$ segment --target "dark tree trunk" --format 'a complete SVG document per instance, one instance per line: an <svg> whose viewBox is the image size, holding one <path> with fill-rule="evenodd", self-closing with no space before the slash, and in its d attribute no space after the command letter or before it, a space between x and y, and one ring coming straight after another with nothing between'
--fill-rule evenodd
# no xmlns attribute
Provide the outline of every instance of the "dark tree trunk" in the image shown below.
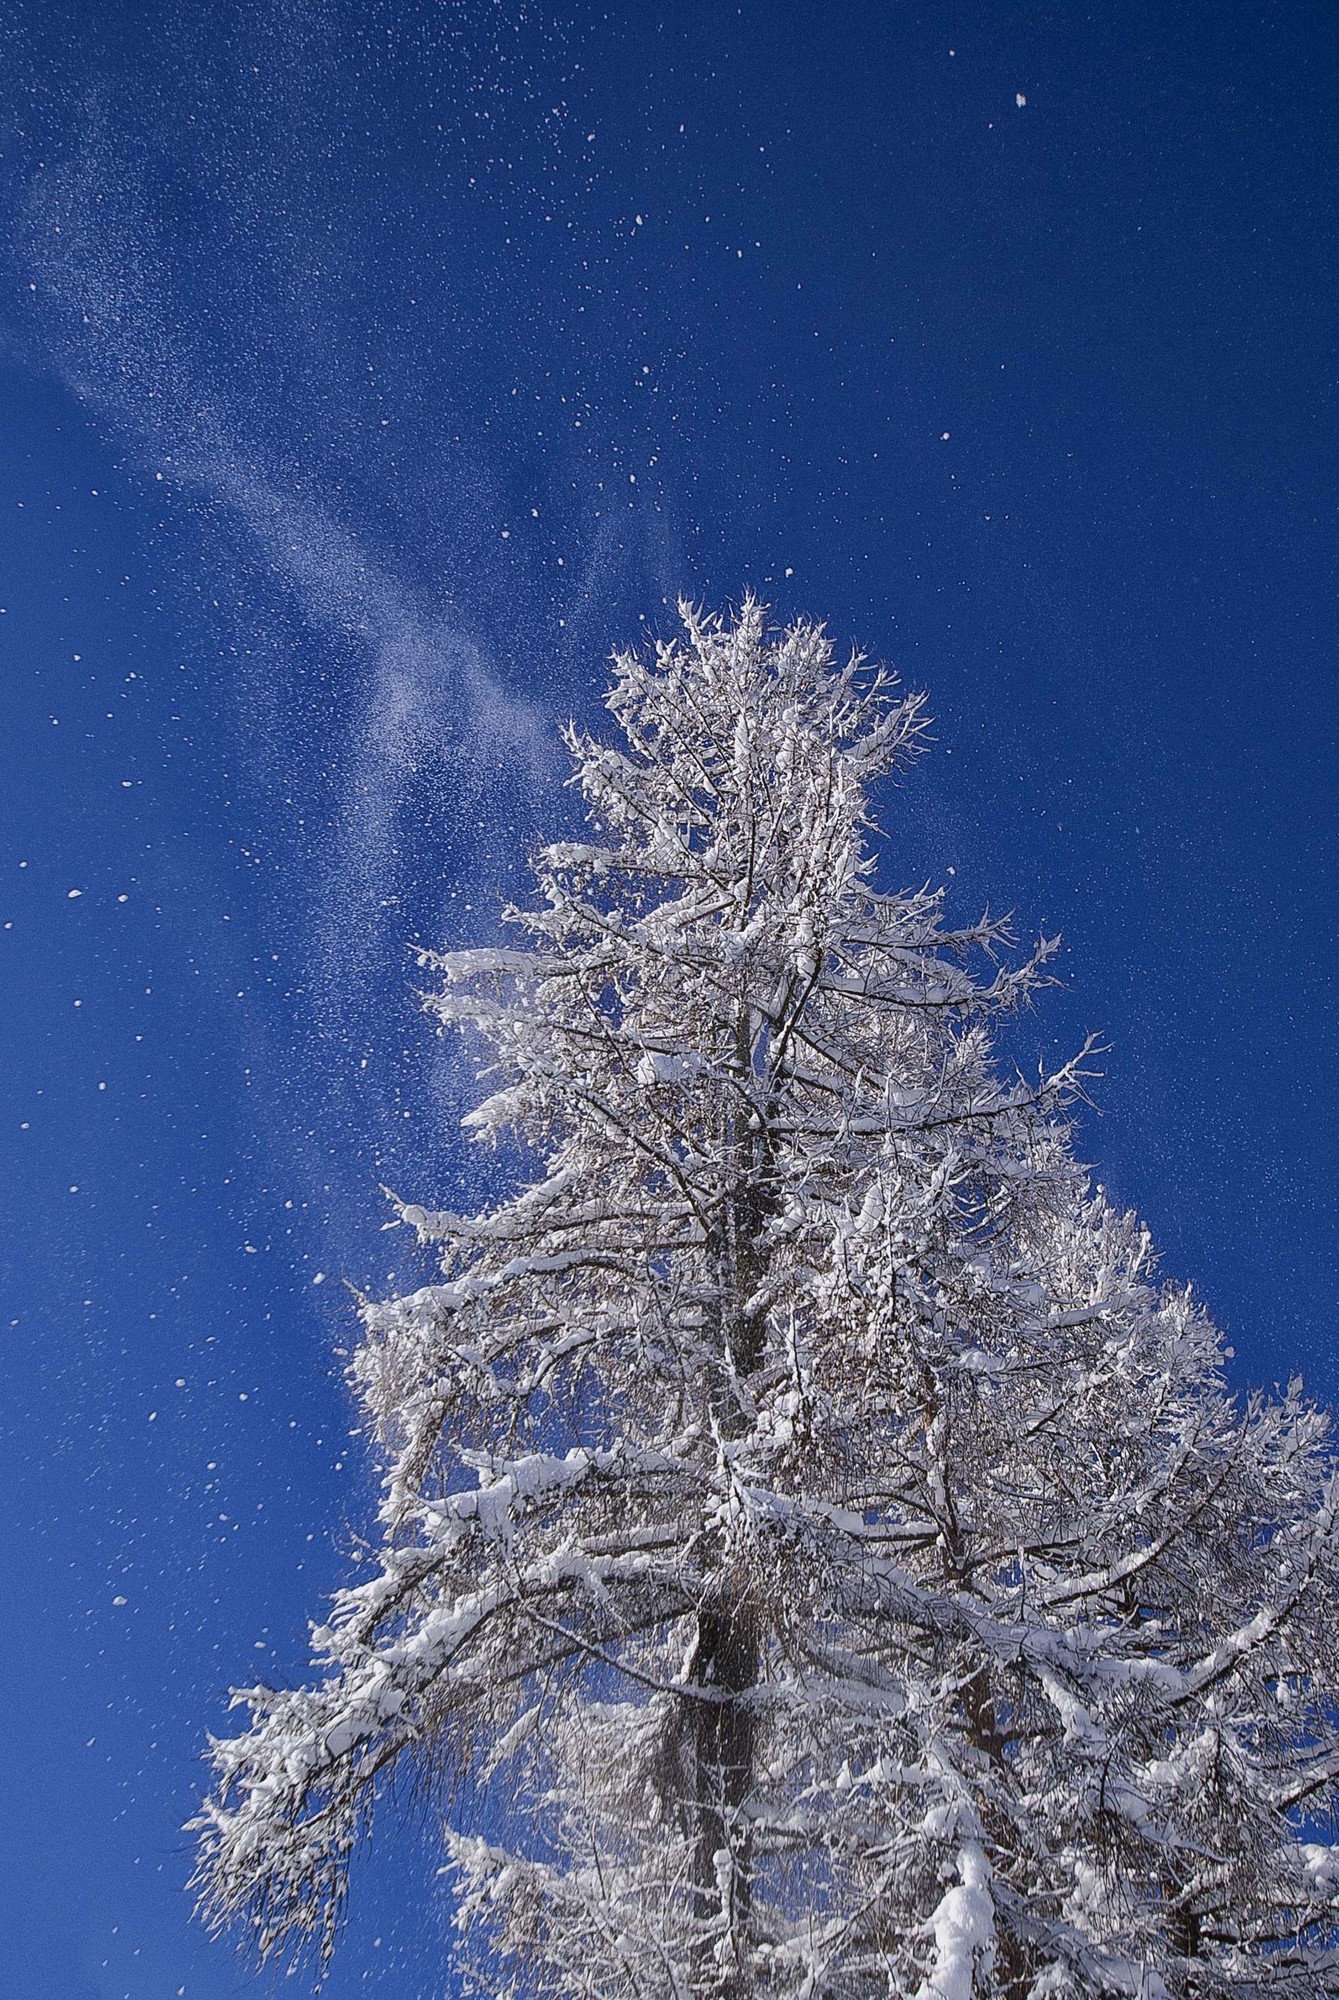
<svg viewBox="0 0 1339 2000"><path fill-rule="evenodd" d="M746 1602L721 1595L699 1611L691 1681L706 1699L690 1697L684 1706L692 1789L683 1804L692 1844L693 1913L700 1924L719 1923L722 1905L717 1856L724 1853L731 1857L730 1930L736 1945L747 1926L750 1893L748 1841L738 1829L738 1816L751 1787L756 1735L756 1716L752 1695L758 1672L757 1616ZM740 1996L745 1991L741 1969L731 1952L723 1964L714 1953L715 1937L703 1937L697 1948L695 1987L701 1995Z"/></svg>

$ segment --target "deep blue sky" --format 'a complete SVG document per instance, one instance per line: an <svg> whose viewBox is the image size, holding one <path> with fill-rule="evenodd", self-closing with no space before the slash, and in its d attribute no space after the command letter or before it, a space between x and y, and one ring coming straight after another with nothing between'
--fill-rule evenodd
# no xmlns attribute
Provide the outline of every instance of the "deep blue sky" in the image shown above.
<svg viewBox="0 0 1339 2000"><path fill-rule="evenodd" d="M529 836L570 812L552 728L597 700L605 656L683 591L719 604L751 584L783 614L809 610L930 689L939 745L888 807L890 877L948 880L957 910L1012 905L1024 931L1063 926L1065 982L1029 1029L1048 1052L1096 1026L1112 1043L1085 1151L1230 1329L1242 1383L1302 1370L1321 1395L1339 1396L1336 1296L1336 321L1339 11L1327 3L796 5L697 0L560 10L503 0L158 5L20 0L0 30L0 663L4 700L5 1217L0 1454L8 1744L0 1761L0 1991L16 2000L219 2000L242 1983L229 1952L194 1933L182 1887L198 1750L229 1682L301 1671L305 1630L369 1507L372 1484L339 1382L351 1321L341 1278L380 1287L396 1265L378 1184L431 1202L470 1178L454 1130L468 1083L416 1014L410 945L485 936ZM439 1994L446 1920L425 1846L387 1818L329 1993Z"/></svg>

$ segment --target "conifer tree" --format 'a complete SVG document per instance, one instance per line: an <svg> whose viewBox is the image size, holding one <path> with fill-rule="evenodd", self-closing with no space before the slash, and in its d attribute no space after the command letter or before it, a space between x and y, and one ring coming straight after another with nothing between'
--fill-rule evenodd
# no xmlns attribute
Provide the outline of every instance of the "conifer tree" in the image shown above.
<svg viewBox="0 0 1339 2000"><path fill-rule="evenodd" d="M1074 1156L1067 1109L1083 1091L1085 1055L1031 1081L1003 1074L996 1027L1047 981L1053 942L1001 966L1012 940L998 920L950 929L938 893L884 894L873 885L869 788L921 745L923 706L803 621L773 633L752 601L730 622L684 607L681 637L617 660L608 702L621 742L568 732L589 837L541 849L514 947L432 956L432 1012L489 1049L492 1092L466 1120L479 1140L522 1146L535 1165L512 1196L469 1216L398 1205L439 1268L419 1291L367 1306L352 1377L386 1457L380 1548L314 1638L318 1678L302 1690L249 1689L250 1728L212 1746L219 1786L197 1820L206 1914L248 1922L262 1957L334 1939L352 1855L398 1765L465 1774L480 1810L446 1832L467 1973L504 2000L969 2000L974 1995L1312 1996L1339 1992L1339 1852L1325 1838L1339 1775L1336 1496L1328 1423L1294 1385L1273 1399L1231 1392L1220 1337L1185 1287L1159 1282L1146 1230L1096 1192Z"/></svg>

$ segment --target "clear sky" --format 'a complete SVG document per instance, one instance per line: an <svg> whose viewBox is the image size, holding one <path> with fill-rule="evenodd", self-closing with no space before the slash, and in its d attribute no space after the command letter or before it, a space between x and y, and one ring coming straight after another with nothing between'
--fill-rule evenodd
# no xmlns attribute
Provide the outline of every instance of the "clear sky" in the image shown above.
<svg viewBox="0 0 1339 2000"><path fill-rule="evenodd" d="M595 711L608 649L668 620L680 591L719 605L751 586L784 615L808 610L931 692L938 748L886 804L889 878L946 881L956 913L1012 906L1022 931L1064 929L1064 984L1023 1031L1029 1061L1102 1029L1112 1046L1084 1151L1230 1329L1241 1383L1302 1372L1336 1397L1336 498L1339 12L1325 0L848 4L318 0L16 0L0 30L0 629L5 1213L0 1412L7 1744L0 1760L0 1992L14 2000L221 2000L244 1982L228 1950L195 1934L183 1888L200 1747L231 1683L302 1672L306 1620L338 1577L375 1489L340 1383L355 1286L417 1274L378 1190L449 1203L480 1182L456 1135L471 1083L416 1012L412 946L489 937L528 840L571 814L554 726ZM419 1828L387 1815L329 1994L439 1995L448 1917Z"/></svg>

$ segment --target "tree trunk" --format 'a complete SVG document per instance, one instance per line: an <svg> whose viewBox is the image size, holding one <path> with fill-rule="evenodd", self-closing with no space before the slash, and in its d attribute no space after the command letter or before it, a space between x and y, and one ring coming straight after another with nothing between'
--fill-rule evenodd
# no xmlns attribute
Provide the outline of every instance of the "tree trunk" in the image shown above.
<svg viewBox="0 0 1339 2000"><path fill-rule="evenodd" d="M690 1790L683 1804L692 1845L693 1915L701 1933L694 1943L694 1985L696 1993L738 2000L748 1989L743 1957L750 1903L749 1842L737 1823L751 1786L756 1735L756 1717L751 1695L757 1679L759 1634L756 1613L744 1599L721 1591L699 1611L691 1683L708 1699L689 1697L685 1705Z"/></svg>

